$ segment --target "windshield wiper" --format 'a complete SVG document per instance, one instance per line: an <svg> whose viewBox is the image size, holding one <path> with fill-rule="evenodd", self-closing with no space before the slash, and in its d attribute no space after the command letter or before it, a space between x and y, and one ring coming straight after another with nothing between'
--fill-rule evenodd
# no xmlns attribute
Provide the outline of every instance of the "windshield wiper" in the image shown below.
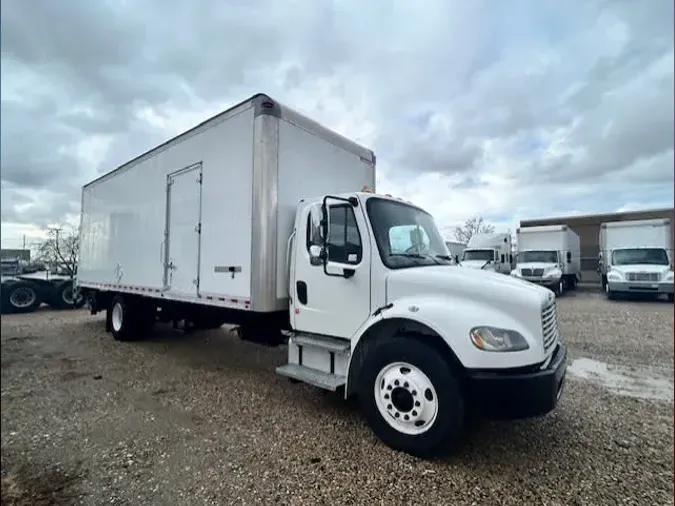
<svg viewBox="0 0 675 506"><path fill-rule="evenodd" d="M428 259L432 260L435 264L440 265L444 265L436 259L433 255L426 253L427 254L417 253L390 253L389 257L393 256L397 256L407 258L424 259Z"/></svg>

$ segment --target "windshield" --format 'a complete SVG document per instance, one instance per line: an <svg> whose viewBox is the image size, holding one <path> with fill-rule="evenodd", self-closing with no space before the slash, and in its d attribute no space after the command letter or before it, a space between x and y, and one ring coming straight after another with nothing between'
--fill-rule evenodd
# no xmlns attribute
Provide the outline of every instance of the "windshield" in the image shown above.
<svg viewBox="0 0 675 506"><path fill-rule="evenodd" d="M473 260L480 261L492 261L494 258L494 251L491 249L474 249L468 250L468 249L463 252L462 261L469 261Z"/></svg>
<svg viewBox="0 0 675 506"><path fill-rule="evenodd" d="M558 263L558 251L524 251L517 254L517 263Z"/></svg>
<svg viewBox="0 0 675 506"><path fill-rule="evenodd" d="M400 268L441 264L446 265L450 263L446 247L431 215L420 209L404 203L374 197L370 197L366 205L368 215L374 234L379 253L384 264L390 268Z"/></svg>
<svg viewBox="0 0 675 506"><path fill-rule="evenodd" d="M638 249L618 249L613 251L612 258L612 265L634 265L638 264L661 265L669 265L669 260L666 251L660 248L642 248Z"/></svg>

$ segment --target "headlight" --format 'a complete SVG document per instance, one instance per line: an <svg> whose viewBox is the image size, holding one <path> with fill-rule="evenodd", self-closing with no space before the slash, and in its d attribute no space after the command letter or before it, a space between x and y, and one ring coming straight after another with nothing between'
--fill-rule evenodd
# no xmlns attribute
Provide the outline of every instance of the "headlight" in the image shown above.
<svg viewBox="0 0 675 506"><path fill-rule="evenodd" d="M520 277L520 272L516 269L515 269L511 271L510 275L517 277Z"/></svg>
<svg viewBox="0 0 675 506"><path fill-rule="evenodd" d="M619 281L623 278L622 277L618 272L614 271L607 273L607 279L610 280L615 281Z"/></svg>
<svg viewBox="0 0 675 506"><path fill-rule="evenodd" d="M560 277L563 273L558 269L552 269L544 274L543 278L550 279Z"/></svg>
<svg viewBox="0 0 675 506"><path fill-rule="evenodd" d="M664 279L666 281L671 281L675 279L675 276L673 271L669 271L665 274Z"/></svg>
<svg viewBox="0 0 675 506"><path fill-rule="evenodd" d="M524 337L516 331L505 329L486 326L472 328L470 335L471 340L476 347L484 351L505 352L521 351L530 348Z"/></svg>

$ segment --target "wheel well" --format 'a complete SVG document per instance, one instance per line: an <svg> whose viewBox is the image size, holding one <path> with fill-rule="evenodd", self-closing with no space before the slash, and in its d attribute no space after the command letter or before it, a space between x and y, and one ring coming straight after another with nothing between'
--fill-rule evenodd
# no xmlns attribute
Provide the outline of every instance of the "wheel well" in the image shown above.
<svg viewBox="0 0 675 506"><path fill-rule="evenodd" d="M382 320L370 327L361 337L352 356L349 368L346 397L354 395L359 381L359 374L367 354L382 342L399 337L411 338L432 346L446 360L448 364L458 375L461 380L463 376L464 368L454 352L440 335L429 327L421 323L403 318L393 318Z"/></svg>

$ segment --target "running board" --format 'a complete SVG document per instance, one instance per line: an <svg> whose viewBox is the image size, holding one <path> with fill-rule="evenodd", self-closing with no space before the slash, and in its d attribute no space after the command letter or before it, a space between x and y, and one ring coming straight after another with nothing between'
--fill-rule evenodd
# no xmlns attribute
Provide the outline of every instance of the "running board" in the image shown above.
<svg viewBox="0 0 675 506"><path fill-rule="evenodd" d="M332 391L335 391L346 384L346 379L344 376L323 372L318 370L295 364L287 364L276 368L276 372L278 375L307 383L317 387Z"/></svg>
<svg viewBox="0 0 675 506"><path fill-rule="evenodd" d="M313 334L306 334L296 334L291 336L292 341L299 346L311 346L329 351L329 352L342 353L349 351L351 347L351 342L348 340Z"/></svg>

